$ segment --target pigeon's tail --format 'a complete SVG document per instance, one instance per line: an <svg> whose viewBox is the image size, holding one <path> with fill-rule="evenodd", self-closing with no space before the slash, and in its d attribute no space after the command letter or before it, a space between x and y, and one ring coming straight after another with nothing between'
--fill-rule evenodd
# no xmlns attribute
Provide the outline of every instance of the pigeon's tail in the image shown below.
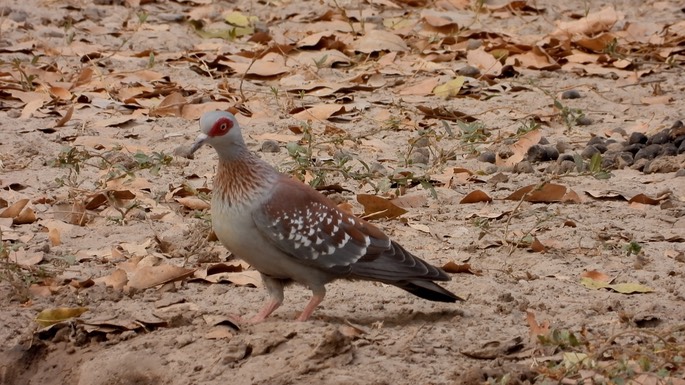
<svg viewBox="0 0 685 385"><path fill-rule="evenodd" d="M465 300L431 281L421 280L410 280L408 281L401 281L393 283L394 285L419 297L427 300L439 302L453 302Z"/></svg>

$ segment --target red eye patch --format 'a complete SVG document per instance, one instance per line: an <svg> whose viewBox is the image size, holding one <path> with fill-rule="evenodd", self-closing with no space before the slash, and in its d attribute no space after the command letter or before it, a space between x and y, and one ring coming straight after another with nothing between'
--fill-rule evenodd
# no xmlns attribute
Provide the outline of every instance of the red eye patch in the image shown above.
<svg viewBox="0 0 685 385"><path fill-rule="evenodd" d="M211 129L208 134L210 137L214 137L221 136L225 134L230 131L234 124L232 120L228 118L222 117L217 120L213 125Z"/></svg>

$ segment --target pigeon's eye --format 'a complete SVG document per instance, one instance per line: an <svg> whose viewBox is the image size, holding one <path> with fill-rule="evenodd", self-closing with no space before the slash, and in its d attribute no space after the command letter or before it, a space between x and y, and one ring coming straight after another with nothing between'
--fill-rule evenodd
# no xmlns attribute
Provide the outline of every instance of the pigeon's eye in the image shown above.
<svg viewBox="0 0 685 385"><path fill-rule="evenodd" d="M222 123L219 128L221 130L219 131L225 132L227 130L227 126L226 123Z"/></svg>

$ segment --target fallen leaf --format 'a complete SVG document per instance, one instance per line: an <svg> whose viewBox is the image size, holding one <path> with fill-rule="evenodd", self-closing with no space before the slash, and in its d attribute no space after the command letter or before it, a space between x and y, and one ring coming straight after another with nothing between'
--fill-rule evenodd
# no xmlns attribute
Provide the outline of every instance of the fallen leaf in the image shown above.
<svg viewBox="0 0 685 385"><path fill-rule="evenodd" d="M492 202L492 198L486 193L481 190L474 190L466 195L465 197L460 200L459 204L467 204L485 202Z"/></svg>
<svg viewBox="0 0 685 385"><path fill-rule="evenodd" d="M357 194L357 200L364 208L364 213L362 217L367 220L383 219L381 218L389 219L396 218L406 213L408 211L393 204L390 200L375 195L365 194Z"/></svg>
<svg viewBox="0 0 685 385"><path fill-rule="evenodd" d="M126 272L122 269L117 269L109 275L103 277L97 278L93 281L96 283L101 283L105 284L105 286L114 288L116 290L122 290L128 282L128 276Z"/></svg>
<svg viewBox="0 0 685 385"><path fill-rule="evenodd" d="M469 263L460 264L450 261L445 264L441 267L445 272L455 274L460 274L464 273L471 274L478 276L482 276L482 272L478 270L474 270Z"/></svg>
<svg viewBox="0 0 685 385"><path fill-rule="evenodd" d="M542 135L540 130L536 129L529 132L521 136L518 141L509 147L511 154L505 158L501 157L502 151L498 151L496 155L496 165L501 166L514 166L524 159L530 147L540 142Z"/></svg>
<svg viewBox="0 0 685 385"><path fill-rule="evenodd" d="M567 192L567 188L564 186L551 183L546 183L541 186L535 185L531 185L521 188L504 199L517 201L522 199L525 201L535 203L549 203L562 201Z"/></svg>
<svg viewBox="0 0 685 385"><path fill-rule="evenodd" d="M181 280L192 275L195 270L171 265L160 265L158 266L146 266L142 267L135 272L128 282L128 286L137 289L144 289L170 282Z"/></svg>
<svg viewBox="0 0 685 385"><path fill-rule="evenodd" d="M198 197L194 196L190 196L186 197L174 198L178 203L187 208L193 210L207 210L211 208L210 203Z"/></svg>
<svg viewBox="0 0 685 385"><path fill-rule="evenodd" d="M539 336L545 336L549 334L550 330L550 324L548 320L546 320L540 323L537 322L535 313L531 310L527 310L526 315L526 320L530 329L529 333L532 337L536 338Z"/></svg>
<svg viewBox="0 0 685 385"><path fill-rule="evenodd" d="M593 280L606 283L610 283L613 279L609 276L603 273L596 270L589 270L591 271L586 271L581 274L581 277L584 277L589 278Z"/></svg>
<svg viewBox="0 0 685 385"><path fill-rule="evenodd" d="M375 52L384 51L397 52L408 51L409 48L403 39L399 36L390 32L379 30L370 30L353 44L354 50L360 52L369 54Z"/></svg>
<svg viewBox="0 0 685 385"><path fill-rule="evenodd" d="M458 77L438 86L433 89L433 94L439 97L446 99L450 97L454 97L458 95L463 85L464 85L465 79L462 75Z"/></svg>
<svg viewBox="0 0 685 385"><path fill-rule="evenodd" d="M43 327L47 327L79 316L88 310L88 308L84 307L69 308L65 307L58 308L54 308L46 309L42 311L38 314L34 320Z"/></svg>
<svg viewBox="0 0 685 385"><path fill-rule="evenodd" d="M22 266L33 266L39 263L43 260L44 256L44 252L38 252L22 250L14 250L9 253L8 259L12 262Z"/></svg>

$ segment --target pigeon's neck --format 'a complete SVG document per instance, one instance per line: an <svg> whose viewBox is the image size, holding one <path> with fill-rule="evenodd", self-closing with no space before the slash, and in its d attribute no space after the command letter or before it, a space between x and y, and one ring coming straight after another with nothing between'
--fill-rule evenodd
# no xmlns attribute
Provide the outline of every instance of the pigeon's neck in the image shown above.
<svg viewBox="0 0 685 385"><path fill-rule="evenodd" d="M234 153L230 157L220 156L219 163L214 183L214 193L216 199L220 199L222 204L231 207L243 206L252 203L255 199L259 199L273 184L277 175L276 171L268 164L252 153L246 147L242 147Z"/></svg>

